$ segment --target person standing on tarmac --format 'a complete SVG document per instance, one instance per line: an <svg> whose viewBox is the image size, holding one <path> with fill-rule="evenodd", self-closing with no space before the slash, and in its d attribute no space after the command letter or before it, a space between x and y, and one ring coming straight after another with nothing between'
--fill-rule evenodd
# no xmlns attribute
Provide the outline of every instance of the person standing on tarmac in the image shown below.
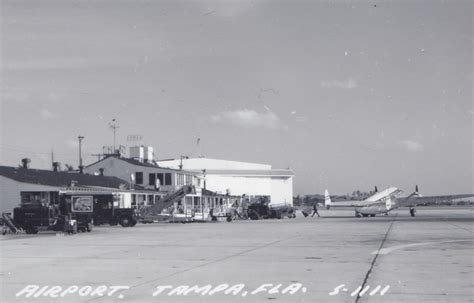
<svg viewBox="0 0 474 303"><path fill-rule="evenodd" d="M311 217L314 217L315 214L317 214L319 218L320 216L320 214L318 212L316 203L314 203L313 206L313 213Z"/></svg>

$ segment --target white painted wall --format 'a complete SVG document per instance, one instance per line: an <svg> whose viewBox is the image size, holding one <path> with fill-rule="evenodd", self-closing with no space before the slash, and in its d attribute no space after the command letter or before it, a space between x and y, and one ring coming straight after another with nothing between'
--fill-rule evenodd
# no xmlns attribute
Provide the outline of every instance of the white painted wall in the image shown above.
<svg viewBox="0 0 474 303"><path fill-rule="evenodd" d="M293 177L276 177L266 176L262 177L254 176L234 176L214 174L208 172L206 175L206 189L218 192L225 194L227 189L230 189L232 195L240 195L244 194L251 195L266 195L270 196L272 204L286 203L293 204ZM233 161L204 158L194 158L190 159L183 159L183 169L202 171L203 169L210 170L270 170L272 165ZM177 160L159 161L158 164L164 167L179 168L181 160Z"/></svg>
<svg viewBox="0 0 474 303"><path fill-rule="evenodd" d="M230 189L232 195L269 195L271 204L280 204L284 203L293 205L293 177L263 177L241 176L211 175L206 175L206 188L209 190L218 192L225 194L227 189Z"/></svg>
<svg viewBox="0 0 474 303"><path fill-rule="evenodd" d="M289 204L293 205L293 177L286 178L278 177L272 177L271 182L271 193L272 191L271 200L271 204L278 204L282 203Z"/></svg>
<svg viewBox="0 0 474 303"><path fill-rule="evenodd" d="M20 192L25 191L59 191L59 187L50 186L25 183L22 183L8 178L0 175L0 212L8 212L13 213L13 209L19 206L21 202Z"/></svg>
<svg viewBox="0 0 474 303"><path fill-rule="evenodd" d="M226 194L226 190L230 189L232 195L240 195L244 194L251 195L271 195L271 186L270 179L265 177L237 177L221 175L206 175L206 188L209 190L218 192L222 194Z"/></svg>

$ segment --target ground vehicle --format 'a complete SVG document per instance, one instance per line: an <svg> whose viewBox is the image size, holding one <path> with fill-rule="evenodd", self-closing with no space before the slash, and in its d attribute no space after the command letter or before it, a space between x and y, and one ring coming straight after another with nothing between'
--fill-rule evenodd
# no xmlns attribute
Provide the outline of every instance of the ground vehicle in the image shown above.
<svg viewBox="0 0 474 303"><path fill-rule="evenodd" d="M266 219L275 218L280 219L284 217L292 218L296 218L295 210L292 206L287 204L269 205L269 202L265 200L262 200L257 202L251 203L248 207L247 214L248 212L248 217L252 220Z"/></svg>
<svg viewBox="0 0 474 303"><path fill-rule="evenodd" d="M31 201L27 203L22 203L21 206L14 209L13 221L17 227L22 229L28 234L35 234L42 230L47 230L60 231L74 234L79 230L91 232L92 228L92 200L75 197L69 198L65 196L61 196L58 203L52 204L48 204L38 201Z"/></svg>
<svg viewBox="0 0 474 303"><path fill-rule="evenodd" d="M117 200L121 200L119 194L105 193L101 194L93 194L93 219L94 225L98 225L105 224L115 225L119 224L124 227L135 226L138 221L137 213L136 213L135 209L129 208L125 208L121 207Z"/></svg>

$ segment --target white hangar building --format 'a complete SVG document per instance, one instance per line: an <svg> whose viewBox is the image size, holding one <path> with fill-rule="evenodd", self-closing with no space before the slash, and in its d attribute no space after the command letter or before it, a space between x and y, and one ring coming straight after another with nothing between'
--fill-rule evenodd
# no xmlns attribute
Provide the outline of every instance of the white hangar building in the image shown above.
<svg viewBox="0 0 474 303"><path fill-rule="evenodd" d="M205 158L183 158L185 159L161 160L156 163L161 167L165 167L175 169L182 169L188 171L202 174L205 184L205 188L209 190L224 194L228 193L232 195L263 196L269 197L271 204L293 204L293 184L294 172L289 169L272 169L271 165L215 159Z"/></svg>

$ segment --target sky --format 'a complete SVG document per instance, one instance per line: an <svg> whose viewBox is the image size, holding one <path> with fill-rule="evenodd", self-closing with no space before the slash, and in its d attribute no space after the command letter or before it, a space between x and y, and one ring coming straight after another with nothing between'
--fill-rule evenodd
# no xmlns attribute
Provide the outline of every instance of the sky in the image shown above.
<svg viewBox="0 0 474 303"><path fill-rule="evenodd" d="M51 151L56 161L78 167L78 135L84 136L82 148L85 165L95 161L103 146L114 144L109 122L115 118L118 124L117 143L127 146L142 144L153 146L158 159L178 158L182 155L271 164L273 168L291 168L295 173L294 194L322 193L327 187L334 194L394 185L409 193L419 184L422 194L473 193L473 185L473 28L472 24L473 4L469 1L179 1L47 1L1 0L1 60L0 91L1 103L0 164L17 166L24 157L31 158L31 168L51 168Z"/></svg>

